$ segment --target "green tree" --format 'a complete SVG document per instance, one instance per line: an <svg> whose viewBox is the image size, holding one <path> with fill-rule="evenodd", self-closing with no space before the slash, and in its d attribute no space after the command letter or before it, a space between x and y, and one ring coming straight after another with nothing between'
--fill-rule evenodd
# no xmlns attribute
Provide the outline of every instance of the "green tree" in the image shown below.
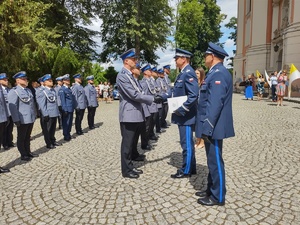
<svg viewBox="0 0 300 225"><path fill-rule="evenodd" d="M116 83L116 79L118 72L113 68L115 67L110 66L105 72L104 77L112 84Z"/></svg>
<svg viewBox="0 0 300 225"><path fill-rule="evenodd" d="M52 73L55 77L61 76L65 74L69 74L72 75L80 71L81 69L81 65L75 53L69 48L71 47L65 47L60 49L58 54L55 60L53 68Z"/></svg>
<svg viewBox="0 0 300 225"><path fill-rule="evenodd" d="M225 15L220 13L220 7L216 4L216 0L183 0L179 2L177 10L176 27L175 36L176 46L187 50L192 52L195 55L192 59L192 64L196 66L203 65L203 52L208 48L208 42L218 42L218 41L222 34L220 30L220 24L225 17Z"/></svg>
<svg viewBox="0 0 300 225"><path fill-rule="evenodd" d="M168 4L168 0L146 0L120 1L114 0L106 3L106 5L100 11L99 16L103 21L101 28L101 39L104 44L102 53L101 54L101 61L106 62L110 60L110 58L115 58L129 48L135 48L137 53L140 54L141 59L153 64L158 57L153 53L160 47L165 48L167 43L167 37L171 34L172 16L172 9Z"/></svg>
<svg viewBox="0 0 300 225"><path fill-rule="evenodd" d="M94 63L91 70L91 74L95 76L94 77L95 85L97 85L101 82L105 82L106 80L105 76L104 78L105 73L104 68L98 63Z"/></svg>
<svg viewBox="0 0 300 225"><path fill-rule="evenodd" d="M14 73L20 70L26 70L30 76L30 74L39 73L40 75L42 69L51 67L51 61L54 58L56 46L49 40L56 39L60 37L56 29L48 29L44 27L44 18L46 10L50 8L51 4L45 4L41 2L26 0L13 1L5 0L0 5L0 47L1 67L2 71L6 71L8 73Z"/></svg>
<svg viewBox="0 0 300 225"><path fill-rule="evenodd" d="M226 28L231 29L234 31L231 31L229 36L228 38L234 41L234 45L236 46L237 34L237 18L235 17L230 18L230 21L226 24L225 25ZM233 58L235 57L231 57L228 59L232 62L227 65L233 67L233 62L234 62ZM234 55L236 52L236 50L233 50Z"/></svg>

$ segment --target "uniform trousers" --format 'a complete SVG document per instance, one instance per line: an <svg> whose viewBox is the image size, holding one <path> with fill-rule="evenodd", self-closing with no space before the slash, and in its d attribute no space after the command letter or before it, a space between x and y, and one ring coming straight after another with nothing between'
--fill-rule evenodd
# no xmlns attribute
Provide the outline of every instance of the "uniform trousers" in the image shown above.
<svg viewBox="0 0 300 225"><path fill-rule="evenodd" d="M96 109L96 107L88 107L88 113L87 117L88 125L90 128L94 127L94 120Z"/></svg>
<svg viewBox="0 0 300 225"><path fill-rule="evenodd" d="M7 146L9 147L13 145L13 136L12 131L13 133L13 128L14 124L11 116L9 116L8 119L8 124L5 128L4 130L2 142L3 146Z"/></svg>
<svg viewBox="0 0 300 225"><path fill-rule="evenodd" d="M182 152L183 161L182 166L180 170L185 174L196 174L196 164L195 153L193 136L192 127L191 125L178 125L180 138L180 143L183 151Z"/></svg>
<svg viewBox="0 0 300 225"><path fill-rule="evenodd" d="M168 111L168 105L167 103L163 103L162 106L162 111L161 124L162 128L167 128L167 124L166 119Z"/></svg>
<svg viewBox="0 0 300 225"><path fill-rule="evenodd" d="M150 130L151 116L147 117L146 117L144 122L142 126L141 133L141 146L142 148L147 146L149 143L149 134Z"/></svg>
<svg viewBox="0 0 300 225"><path fill-rule="evenodd" d="M62 107L61 106L57 107L59 108L59 116L57 117L58 119L59 128L63 127L62 126L62 112L63 114Z"/></svg>
<svg viewBox="0 0 300 225"><path fill-rule="evenodd" d="M122 138L121 147L121 166L122 174L125 175L131 172L133 168L132 157L134 146L136 147L138 138L135 138L139 136L143 122L129 123L131 122L121 122L120 125L121 134Z"/></svg>
<svg viewBox="0 0 300 225"><path fill-rule="evenodd" d="M63 133L64 139L70 140L71 138L70 132L71 132L73 116L73 112L63 112L62 117Z"/></svg>
<svg viewBox="0 0 300 225"><path fill-rule="evenodd" d="M156 125L156 120L158 116L158 112L154 112L156 113L151 113L150 120L149 133L149 137L151 137L155 136L154 129L155 123Z"/></svg>
<svg viewBox="0 0 300 225"><path fill-rule="evenodd" d="M207 188L206 192L213 197L216 201L220 202L224 202L225 200L226 189L225 184L225 175L224 162L222 156L222 152L223 140L219 140L211 139L211 143L207 142L205 142L205 147L207 159L207 163L209 171L207 181Z"/></svg>
<svg viewBox="0 0 300 225"><path fill-rule="evenodd" d="M161 121L163 110L162 108L158 108L158 112L156 120L156 132L160 132L161 130Z"/></svg>
<svg viewBox="0 0 300 225"><path fill-rule="evenodd" d="M82 126L81 126L85 110L86 109L78 109L80 110L75 110L76 117L75 120L75 128L77 133L81 133L82 131Z"/></svg>
<svg viewBox="0 0 300 225"><path fill-rule="evenodd" d="M6 124L7 124L7 122L4 122L0 123L0 141L2 142L4 132ZM0 144L0 148L1 150L1 146Z"/></svg>
<svg viewBox="0 0 300 225"><path fill-rule="evenodd" d="M55 134L57 119L57 117L51 117L50 116L49 121L46 122L44 119L44 117L41 118L42 122L42 130L44 137L45 142L47 146L53 145L56 141Z"/></svg>
<svg viewBox="0 0 300 225"><path fill-rule="evenodd" d="M19 124L21 125L17 127L17 146L19 153L20 151L21 156L27 156L31 153L30 148L30 138L34 123L30 123L28 124Z"/></svg>

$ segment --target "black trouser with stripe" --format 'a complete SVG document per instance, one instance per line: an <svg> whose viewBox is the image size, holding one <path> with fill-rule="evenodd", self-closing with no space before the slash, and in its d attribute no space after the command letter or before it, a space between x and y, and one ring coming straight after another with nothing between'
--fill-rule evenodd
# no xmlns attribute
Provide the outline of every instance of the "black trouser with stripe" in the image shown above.
<svg viewBox="0 0 300 225"><path fill-rule="evenodd" d="M55 134L57 119L57 117L53 117L48 119L50 120L46 122L44 119L44 117L41 117L42 130L44 137L45 142L47 146L53 145L56 141Z"/></svg>
<svg viewBox="0 0 300 225"><path fill-rule="evenodd" d="M96 107L88 107L88 112L87 119L89 128L95 127L94 126L94 120L96 109Z"/></svg>
<svg viewBox="0 0 300 225"><path fill-rule="evenodd" d="M158 115L158 112L154 112L156 113L151 113L150 120L149 133L149 137L151 137L155 136L154 129L154 127L156 123L156 119Z"/></svg>
<svg viewBox="0 0 300 225"><path fill-rule="evenodd" d="M131 172L132 172L133 166L132 160L132 156L134 145L135 149L137 144L136 137L139 137L141 127L143 122L134 123L122 122L120 124L120 128L122 137L121 148L121 166L122 174L125 175Z"/></svg>
<svg viewBox="0 0 300 225"><path fill-rule="evenodd" d="M149 141L149 136L151 120L151 116L147 117L146 117L144 122L142 126L141 133L141 146L142 148L147 146Z"/></svg>
<svg viewBox="0 0 300 225"><path fill-rule="evenodd" d="M75 121L75 125L76 133L80 133L82 132L82 128L81 126L85 110L86 109L80 109L75 111L76 116Z"/></svg>
<svg viewBox="0 0 300 225"><path fill-rule="evenodd" d="M161 123L161 127L163 128L167 128L167 124L166 119L168 111L168 105L167 103L163 103L162 106L162 112Z"/></svg>
<svg viewBox="0 0 300 225"><path fill-rule="evenodd" d="M9 122L7 126L4 129L3 137L2 142L3 146L5 146L9 147L13 145L13 136L12 131L13 133L13 128L14 124L11 116L9 117L8 118L8 122Z"/></svg>
<svg viewBox="0 0 300 225"><path fill-rule="evenodd" d="M31 153L30 146L30 138L34 123L29 123L31 124L21 124L21 125L17 127L17 146L19 153L20 151L21 156L27 156Z"/></svg>

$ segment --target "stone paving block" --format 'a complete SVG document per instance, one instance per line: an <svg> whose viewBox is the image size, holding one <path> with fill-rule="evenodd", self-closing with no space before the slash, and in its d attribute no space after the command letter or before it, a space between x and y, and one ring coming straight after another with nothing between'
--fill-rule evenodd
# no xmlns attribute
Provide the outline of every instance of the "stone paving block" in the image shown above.
<svg viewBox="0 0 300 225"><path fill-rule="evenodd" d="M134 162L135 166L143 169L144 173L138 180L124 179L120 173L120 142L121 138L118 120L118 100L109 105L101 102L96 114L95 122L101 126L93 130L87 130L86 114L83 121L83 127L87 132L82 136L72 135L76 138L50 151L46 150L38 119L33 126L31 146L33 152L37 151L41 155L28 163L21 163L16 147L8 151L0 151L0 166L11 165L11 173L1 174L0 193L0 224L50 224L106 224L164 224L168 225L199 224L261 224L300 224L300 197L299 152L300 120L298 103L285 102L284 107L278 108L271 102L265 99L261 101L244 101L241 95L233 94L233 111L236 137L224 140L223 152L226 170L227 193L225 207L205 207L198 204L195 192L206 188L208 170L204 148L196 151L197 170L198 174L187 179L171 179L170 175L174 173L182 163L181 148L179 142L178 128L174 124L161 135L154 150L145 152L138 147L141 154L146 154L146 162ZM56 132L56 139L62 143L62 130ZM17 131L14 127L14 139Z"/></svg>

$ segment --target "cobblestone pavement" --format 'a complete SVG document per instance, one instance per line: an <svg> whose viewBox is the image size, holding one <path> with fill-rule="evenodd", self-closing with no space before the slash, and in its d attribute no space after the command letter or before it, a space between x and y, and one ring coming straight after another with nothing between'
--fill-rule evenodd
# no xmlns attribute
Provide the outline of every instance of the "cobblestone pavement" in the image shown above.
<svg viewBox="0 0 300 225"><path fill-rule="evenodd" d="M41 155L28 163L21 162L16 148L0 152L0 165L11 169L10 173L0 175L0 224L50 224L183 224L300 224L300 203L299 144L300 104L285 101L283 107L276 107L274 103L266 100L258 101L244 100L241 94L234 94L234 117L236 137L224 141L224 158L226 167L227 193L225 206L204 207L198 204L195 191L205 188L207 172L206 159L203 149L197 149L196 154L198 174L188 179L173 180L169 177L181 163L181 149L179 143L178 129L174 124L162 135L154 151L144 152L148 161L135 164L145 171L138 180L123 179L120 172L120 133L118 119L118 101L108 104L101 102L96 114L96 120L100 127L87 133L72 140L55 149L50 150L46 149L40 130L39 122L37 119L33 132L32 151ZM57 139L62 143L62 131L57 131ZM85 116L83 127L87 127Z"/></svg>

